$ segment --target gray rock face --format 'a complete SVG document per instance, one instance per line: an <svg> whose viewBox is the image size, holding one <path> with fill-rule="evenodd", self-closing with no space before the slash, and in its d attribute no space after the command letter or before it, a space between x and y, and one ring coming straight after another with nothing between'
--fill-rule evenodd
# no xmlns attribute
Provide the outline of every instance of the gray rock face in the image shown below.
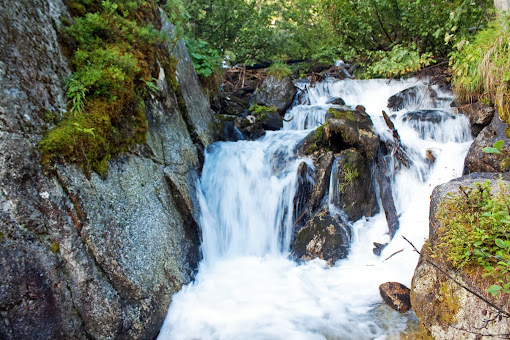
<svg viewBox="0 0 510 340"><path fill-rule="evenodd" d="M70 73L58 43L56 33L60 18L69 16L61 0L23 0L14 2L0 2L0 132L0 275L0 339L66 338L75 339L102 339L123 338L154 339L163 321L172 295L191 279L200 255L194 183L199 173L200 165L196 142L205 146L213 140L207 101L196 86L198 82L186 58L177 51L179 70L178 78L189 115L186 122L173 95L165 85L165 81L158 81L161 95L147 101L146 112L149 128L146 144L133 146L128 152L114 157L109 162L109 177L105 181L93 173L89 181L75 165L57 165L55 177L43 176L37 145L45 131L53 126L42 118L47 111L60 113L66 109L64 83ZM165 74L161 71L159 80L164 80Z"/></svg>
<svg viewBox="0 0 510 340"><path fill-rule="evenodd" d="M495 115L490 124L483 129L473 142L466 157L464 165L464 175L476 172L502 172L500 164L503 156L496 154L491 154L481 151L485 147L492 147L495 142L501 140L505 141L504 148L510 152L510 140L506 135L506 129L509 127L500 119L499 115Z"/></svg>
<svg viewBox="0 0 510 340"><path fill-rule="evenodd" d="M420 259L414 273L411 289L411 302L414 310L420 322L422 333L430 338L443 340L456 339L478 339L482 338L493 339L503 338L497 335L510 334L510 324L507 316L499 314L495 306L505 311L510 309L510 297L504 296L497 299L484 291L491 285L474 267L469 270L452 270L442 257L431 257L428 246L424 246L421 251ZM475 183L490 180L493 191L496 187L501 174L489 173L474 173L435 187L431 198L429 240L433 250L438 241L436 230L440 227L440 223L436 218L439 206L449 193L459 193L459 185L466 187L473 187ZM506 184L510 184L510 176L503 174L502 179ZM477 297L474 293L482 297Z"/></svg>
<svg viewBox="0 0 510 340"><path fill-rule="evenodd" d="M466 115L469 119L473 136L478 136L482 129L490 123L494 117L495 111L494 107L489 106L482 103L475 103L471 104L467 104L462 106L456 107L453 110L454 114L462 114Z"/></svg>
<svg viewBox="0 0 510 340"><path fill-rule="evenodd" d="M310 260L315 258L319 258L327 261L332 266L337 260L347 257L351 234L350 227L338 221L331 216L327 210L322 210L310 220L307 223L298 233L292 248L292 254L296 257L302 260Z"/></svg>
<svg viewBox="0 0 510 340"><path fill-rule="evenodd" d="M258 105L269 106L267 107L275 106L280 114L284 113L286 109L290 106L296 93L296 90L290 77L286 77L282 79L269 75L263 82L255 94L255 101Z"/></svg>

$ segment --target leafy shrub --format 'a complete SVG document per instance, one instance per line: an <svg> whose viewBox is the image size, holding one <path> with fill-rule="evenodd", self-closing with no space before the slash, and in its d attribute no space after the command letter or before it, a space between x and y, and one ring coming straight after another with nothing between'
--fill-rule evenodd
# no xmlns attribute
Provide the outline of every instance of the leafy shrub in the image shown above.
<svg viewBox="0 0 510 340"><path fill-rule="evenodd" d="M495 142L492 147L486 147L482 149L483 152L497 154L503 157L503 158L500 163L500 165L503 170L510 166L510 153L507 149L503 149L504 143L503 139L499 141Z"/></svg>
<svg viewBox="0 0 510 340"><path fill-rule="evenodd" d="M486 275L497 284L492 285L489 291L495 295L499 292L510 293L510 208L508 198L510 186L499 184L495 193L492 192L489 181L482 183L477 183L475 188L469 188L461 187L458 195L449 194L449 198L441 203L437 217L442 226L437 230L439 241L434 251L433 256L445 258L454 268L461 268L467 266L483 266Z"/></svg>
<svg viewBox="0 0 510 340"><path fill-rule="evenodd" d="M391 51L386 52L382 51L375 53L375 60L378 60L368 67L368 75L378 77L386 77L390 78L417 71L424 67L429 65L434 62L432 54L429 52L420 54L416 49L416 45L411 45L411 49L399 44L393 47Z"/></svg>
<svg viewBox="0 0 510 340"><path fill-rule="evenodd" d="M210 44L205 41L200 39L196 40L191 39L187 39L186 44L194 66L196 71L199 76L207 78L212 75L215 70L221 68L221 64L222 60L219 51L211 46Z"/></svg>
<svg viewBox="0 0 510 340"><path fill-rule="evenodd" d="M276 63L271 64L267 69L268 74L273 76L279 79L282 79L290 75L292 72L290 68L287 64L279 62L274 62Z"/></svg>
<svg viewBox="0 0 510 340"><path fill-rule="evenodd" d="M471 42L463 40L457 44L459 51L452 54L453 70L453 82L455 91L460 98L467 101L488 100L497 104L499 113L503 120L510 124L510 97L509 93L510 71L510 22L509 17L501 17L494 21L485 29L479 32Z"/></svg>

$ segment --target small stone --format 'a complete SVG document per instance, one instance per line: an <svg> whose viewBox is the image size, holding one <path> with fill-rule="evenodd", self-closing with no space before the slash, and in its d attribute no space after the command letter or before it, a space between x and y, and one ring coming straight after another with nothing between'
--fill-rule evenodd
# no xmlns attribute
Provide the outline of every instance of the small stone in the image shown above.
<svg viewBox="0 0 510 340"><path fill-rule="evenodd" d="M387 282L380 285L379 288L380 293L384 301L392 308L397 311L402 313L407 311L411 309L410 294L410 289L404 285L397 282Z"/></svg>

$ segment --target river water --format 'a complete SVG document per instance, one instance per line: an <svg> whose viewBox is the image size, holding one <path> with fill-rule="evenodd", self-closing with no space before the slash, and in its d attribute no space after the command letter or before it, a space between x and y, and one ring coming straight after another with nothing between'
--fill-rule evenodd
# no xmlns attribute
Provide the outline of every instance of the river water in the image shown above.
<svg viewBox="0 0 510 340"><path fill-rule="evenodd" d="M407 102L404 109L394 113L386 107L388 98L399 91L424 82L416 79L401 81L371 80L328 80L306 90L302 105L296 105L286 113L286 118L294 117L281 131L267 132L265 136L256 141L218 142L207 148L202 176L197 187L201 210L202 246L203 257L195 281L185 286L174 296L158 339L398 339L417 326L413 313L401 315L383 304L377 287L382 283L393 280L409 286L419 256L401 236L408 238L419 249L428 235L428 215L430 194L435 186L461 175L464 159L472 140L467 119L462 116L451 117L449 104L454 97L435 88L439 98L431 98L424 92ZM289 257L294 220L293 201L296 191L298 166L303 161L313 168L311 159L298 157L296 147L311 131L324 122L330 97L342 97L349 106L363 105L373 121L375 129L383 141L392 137L382 117L381 109L389 113L400 135L402 143L413 163L410 168L404 168L393 174L392 191L401 227L379 257L372 253L373 242L385 243L390 241L384 212L352 223L352 240L348 257L329 268L325 261L318 259L298 264ZM441 108L440 123L406 120L407 112L415 110ZM432 166L424 160L427 149L433 150L436 160ZM333 184L329 190L330 202L334 202L335 190ZM389 259L384 259L401 250Z"/></svg>

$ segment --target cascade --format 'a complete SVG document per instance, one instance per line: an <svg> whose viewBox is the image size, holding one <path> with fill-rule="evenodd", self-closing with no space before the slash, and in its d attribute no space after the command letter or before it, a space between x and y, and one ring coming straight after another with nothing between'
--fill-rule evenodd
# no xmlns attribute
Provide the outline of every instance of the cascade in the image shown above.
<svg viewBox="0 0 510 340"><path fill-rule="evenodd" d="M381 304L378 286L386 281L397 281L409 286L419 255L402 239L403 235L420 248L428 235L428 214L430 194L435 186L461 175L464 158L472 141L467 118L452 115L448 104L454 98L450 94L434 88L443 100L430 100L425 95L406 102L402 110L393 112L387 108L388 97L414 85L424 85L426 81L411 79L403 81L370 80L328 80L310 87L300 84L303 99L286 113L286 119L294 117L281 131L269 132L258 141L217 142L206 150L203 172L197 187L201 210L202 248L203 257L194 282L185 286L174 296L158 339L380 339L397 338L417 322L412 314L402 315ZM317 259L304 263L297 263L289 257L295 213L293 204L297 188L299 164L303 162L313 169L312 159L298 156L297 145L314 129L324 123L328 108L333 106L327 102L334 97L340 97L350 106L363 105L373 122L376 131L383 141L392 138L380 111L385 110L391 117L412 162L411 168L403 168L391 174L392 190L400 226L394 238L390 240L384 212L351 223L351 245L348 257L329 268L324 260ZM338 212L335 196L336 186L331 181L328 198L329 210ZM379 257L372 252L373 242L389 243ZM433 111L434 121L415 119L418 112ZM428 150L434 150L435 162L430 166L423 157ZM384 259L402 249L399 253L389 259Z"/></svg>

